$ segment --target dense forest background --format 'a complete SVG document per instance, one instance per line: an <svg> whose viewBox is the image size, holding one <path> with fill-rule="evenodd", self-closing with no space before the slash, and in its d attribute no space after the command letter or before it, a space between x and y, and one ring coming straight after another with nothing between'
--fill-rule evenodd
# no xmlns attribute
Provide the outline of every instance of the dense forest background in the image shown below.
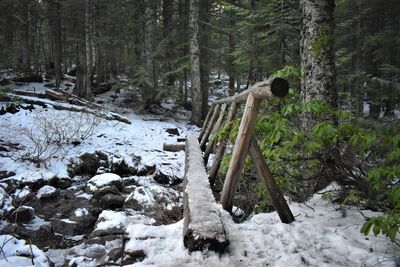
<svg viewBox="0 0 400 267"><path fill-rule="evenodd" d="M143 89L143 101L148 104L159 101L166 95L171 96L183 103L190 97L190 42L193 29L188 14L193 14L188 1L176 0L107 1L75 0L59 1L5 0L0 3L0 61L2 66L28 73L44 72L57 77L57 86L64 73L78 65L78 87L87 88L86 84L101 83L118 79L118 75L124 74L131 78L133 83ZM300 70L301 9L297 0L264 0L210 1L198 1L198 34L202 95L207 99L210 75L228 74L230 94L269 76L277 70L290 66ZM359 114L363 114L364 100L369 103L369 116L376 119L383 110L385 116L393 116L399 89L400 31L399 2L395 0L381 0L357 1L338 0L335 9L335 36L323 36L313 45L314 53L327 42L334 42L337 81L336 86L340 104L345 104ZM79 89L79 95L90 98L91 90ZM206 101L202 101L202 118L207 108ZM293 84L293 88L300 89L299 84Z"/></svg>
<svg viewBox="0 0 400 267"><path fill-rule="evenodd" d="M344 187L334 198L342 203L357 203L371 209L385 211L386 215L369 221L362 231L381 231L393 240L399 231L400 221L400 144L399 121L400 61L400 0L339 0L335 1L285 0L233 0L229 1L139 0L68 0L64 1L50 0L3 0L0 4L0 63L2 68L9 68L24 75L42 74L55 79L55 87L59 86L62 79L76 76L74 94L91 100L94 87L103 84L117 85L121 79L128 80L131 88L139 89L141 103L146 107L157 104L167 97L172 97L176 103L192 109L192 122L200 126L207 113L210 88L222 80L227 80L229 95L241 91L258 81L271 77L280 76L289 79L292 89L288 97L267 110L269 115L260 118L257 127L264 155L269 161L271 169L285 193L301 200L307 199L313 192L334 180ZM254 185L260 209L268 209L267 204L259 202L269 198L256 190L258 185ZM236 134L229 133L233 143Z"/></svg>

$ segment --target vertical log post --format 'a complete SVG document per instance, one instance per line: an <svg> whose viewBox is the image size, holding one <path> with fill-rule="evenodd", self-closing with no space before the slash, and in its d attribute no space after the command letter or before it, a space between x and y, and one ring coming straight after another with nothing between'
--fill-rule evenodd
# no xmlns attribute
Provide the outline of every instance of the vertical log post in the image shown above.
<svg viewBox="0 0 400 267"><path fill-rule="evenodd" d="M221 195L220 203L221 203L224 209L230 212L232 211L234 195L240 178L244 163L244 161L248 151L250 142L256 122L256 120L260 107L262 100L261 98L256 98L253 93L249 93L246 104L242 120L239 129L231 159L227 175L226 177Z"/></svg>
<svg viewBox="0 0 400 267"><path fill-rule="evenodd" d="M204 158L205 165L207 166L208 159L213 147L214 143L214 139L215 135L221 126L225 113L227 106L227 104L223 104L221 108L221 111L217 120L211 132L210 137L205 150L203 158Z"/></svg>
<svg viewBox="0 0 400 267"><path fill-rule="evenodd" d="M204 134L202 137L200 144L201 149L204 151L206 143L208 140L209 136L216 121L217 120L221 105L219 104L218 103L215 107L213 114L208 124Z"/></svg>
<svg viewBox="0 0 400 267"><path fill-rule="evenodd" d="M295 220L293 215L280 189L277 185L272 175L272 174L267 165L260 149L255 138L253 137L250 142L249 153L251 157L253 164L255 164L258 174L260 178L264 184L271 198L273 204L280 218L283 223L290 223Z"/></svg>
<svg viewBox="0 0 400 267"><path fill-rule="evenodd" d="M212 105L209 111L208 112L202 127L201 132L198 138L199 142L200 142L205 132L212 115L215 107L215 105Z"/></svg>
<svg viewBox="0 0 400 267"><path fill-rule="evenodd" d="M215 179L217 175L223 156L224 155L227 143L227 138L223 138L219 143L212 166L209 171L209 180L211 187L213 187L215 182ZM236 115L238 107L238 104L235 102L233 102L230 108L226 121L225 126L229 125L234 119ZM229 128L228 131L230 130Z"/></svg>

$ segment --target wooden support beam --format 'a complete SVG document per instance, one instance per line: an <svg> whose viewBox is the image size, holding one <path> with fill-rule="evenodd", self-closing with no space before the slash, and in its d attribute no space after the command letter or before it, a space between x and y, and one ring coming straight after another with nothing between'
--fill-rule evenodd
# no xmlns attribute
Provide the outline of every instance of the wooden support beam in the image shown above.
<svg viewBox="0 0 400 267"><path fill-rule="evenodd" d="M200 134L198 138L199 142L200 142L207 128L209 122L213 113L215 106L216 105L212 105L208 112L205 120L202 127Z"/></svg>
<svg viewBox="0 0 400 267"><path fill-rule="evenodd" d="M214 109L213 115L212 116L208 124L204 134L202 137L200 144L202 151L204 151L206 143L208 140L213 127L218 117L218 115L220 111L221 105L219 104L217 104Z"/></svg>
<svg viewBox="0 0 400 267"><path fill-rule="evenodd" d="M280 189L273 178L272 174L267 165L260 149L257 142L253 136L250 143L249 152L252 159L253 164L255 164L258 174L260 178L264 184L271 198L273 204L280 218L283 223L290 223L295 220L293 215Z"/></svg>
<svg viewBox="0 0 400 267"><path fill-rule="evenodd" d="M230 242L227 239L223 223L220 216L220 212L216 203L207 179L207 175L202 156L202 152L196 137L189 134L186 141L186 159L184 185L184 211L183 215L184 217L183 230L184 244L190 252L207 249L221 252L225 251Z"/></svg>
<svg viewBox="0 0 400 267"><path fill-rule="evenodd" d="M224 117L227 106L227 104L223 104L221 108L221 111L217 120L212 129L209 140L206 147L203 158L204 158L205 165L207 166L208 159L213 147L214 143L214 139L215 135L220 128Z"/></svg>
<svg viewBox="0 0 400 267"><path fill-rule="evenodd" d="M230 212L232 211L233 201L234 195L240 178L244 163L244 161L248 151L250 142L256 122L256 120L260 107L262 100L261 98L257 98L251 93L250 93L247 100L242 120L239 129L228 171L226 177L221 195L220 203L221 203L224 209Z"/></svg>
<svg viewBox="0 0 400 267"><path fill-rule="evenodd" d="M213 187L215 182L215 179L217 175L223 156L224 155L227 143L227 139L223 138L219 143L215 155L213 163L209 171L209 179L211 187ZM239 104L235 102L233 102L230 108L225 124L225 126L230 125L230 124L234 119L236 115L238 108ZM230 129L227 130L230 131Z"/></svg>
<svg viewBox="0 0 400 267"><path fill-rule="evenodd" d="M251 92L257 98L263 99L267 98L276 97L283 97L287 95L289 89L289 85L286 79L280 78L276 78L272 80L266 80L256 83L248 89L236 95L218 100L213 103L215 104L230 103L235 102L239 103L246 102L248 96Z"/></svg>

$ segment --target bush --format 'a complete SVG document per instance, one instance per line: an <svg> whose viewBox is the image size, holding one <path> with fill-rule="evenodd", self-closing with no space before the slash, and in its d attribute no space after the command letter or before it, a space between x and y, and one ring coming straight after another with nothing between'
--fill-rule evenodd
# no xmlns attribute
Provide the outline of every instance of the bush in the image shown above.
<svg viewBox="0 0 400 267"><path fill-rule="evenodd" d="M300 96L291 89L288 96L283 99L273 99L269 100L257 122L256 133L261 149L278 184L287 196L295 200L304 201L313 193L322 189L332 181L336 181L341 187L340 192L333 196L333 200L345 204L356 204L369 209L382 211L385 215L369 219L361 231L367 235L372 228L375 234L382 233L394 241L399 230L400 196L400 144L399 121L384 122L368 121L355 117L351 111L332 108L329 104L321 101L312 101L303 105L300 100ZM225 136L234 142L238 127L229 132L223 129L218 133L218 138ZM302 122L303 116L315 118L309 132L303 131ZM260 207L268 206L267 199L261 192L257 191ZM239 125L239 121L234 121L235 126Z"/></svg>

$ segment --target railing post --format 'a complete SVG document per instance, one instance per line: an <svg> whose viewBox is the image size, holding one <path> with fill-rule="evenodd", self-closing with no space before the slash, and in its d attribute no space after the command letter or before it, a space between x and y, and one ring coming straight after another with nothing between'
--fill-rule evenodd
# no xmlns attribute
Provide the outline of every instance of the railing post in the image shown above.
<svg viewBox="0 0 400 267"><path fill-rule="evenodd" d="M222 159L223 155L224 155L227 143L227 139L223 138L219 143L216 151L214 160L212 165L209 171L209 179L211 187L213 187L215 182L215 178L218 172ZM230 107L230 108L226 121L225 126L229 125L234 119L236 115L238 107L238 104L235 102L233 102Z"/></svg>
<svg viewBox="0 0 400 267"><path fill-rule="evenodd" d="M227 106L226 102L225 104L222 105L220 114L212 130L203 156L206 167L207 165L208 159L214 144L214 137L217 132L221 126L225 113Z"/></svg>
<svg viewBox="0 0 400 267"><path fill-rule="evenodd" d="M236 189L240 178L244 163L244 161L248 151L250 142L256 122L257 117L262 100L263 99L256 98L253 93L249 93L247 99L245 108L242 120L240 125L228 171L226 177L221 195L220 202L225 210L231 212L233 204L233 200Z"/></svg>
<svg viewBox="0 0 400 267"><path fill-rule="evenodd" d="M273 204L280 218L283 223L290 223L295 220L293 215L280 189L273 178L272 174L267 165L261 151L255 138L253 137L250 142L249 153L252 159L253 164L255 164L258 174L260 178L264 184L271 198Z"/></svg>
<svg viewBox="0 0 400 267"><path fill-rule="evenodd" d="M200 134L198 138L199 142L200 142L205 132L207 127L212 114L213 114L214 108L215 110L215 105L214 106L213 104L208 112L202 127Z"/></svg>
<svg viewBox="0 0 400 267"><path fill-rule="evenodd" d="M200 144L202 151L204 151L205 147L205 145L208 139L212 129L218 117L218 113L219 115L221 105L220 104L216 104L213 114L208 124L204 134L202 137Z"/></svg>

